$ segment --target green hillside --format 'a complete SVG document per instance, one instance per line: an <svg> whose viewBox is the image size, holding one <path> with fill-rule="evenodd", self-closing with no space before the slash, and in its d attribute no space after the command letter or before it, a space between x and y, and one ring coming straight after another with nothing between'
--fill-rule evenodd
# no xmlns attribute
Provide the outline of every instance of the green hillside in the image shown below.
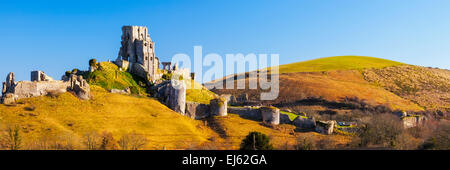
<svg viewBox="0 0 450 170"><path fill-rule="evenodd" d="M87 79L90 85L97 85L107 90L114 89L118 89L122 90L128 87L130 87L132 94L145 94L146 92L145 88L146 84L144 79L140 78L129 73L124 70L120 70L117 65L109 62L100 62L98 65L98 69L87 76Z"/></svg>
<svg viewBox="0 0 450 170"><path fill-rule="evenodd" d="M279 65L280 73L303 72L316 72L336 70L350 70L370 68L382 68L392 66L401 65L405 64L398 62L380 58L361 56L337 56L333 57L328 57L311 60L283 65Z"/></svg>
<svg viewBox="0 0 450 170"><path fill-rule="evenodd" d="M119 89L121 90L130 87L132 94L146 94L146 85L145 80L127 72L124 70L120 70L117 65L109 62L100 62L97 70L91 73L87 76L89 84L93 85L97 85L107 90L114 89ZM197 82L191 81L186 80L187 86L188 87L186 96L186 100L189 101L201 103L208 104L211 99L215 98L215 94L207 89Z"/></svg>

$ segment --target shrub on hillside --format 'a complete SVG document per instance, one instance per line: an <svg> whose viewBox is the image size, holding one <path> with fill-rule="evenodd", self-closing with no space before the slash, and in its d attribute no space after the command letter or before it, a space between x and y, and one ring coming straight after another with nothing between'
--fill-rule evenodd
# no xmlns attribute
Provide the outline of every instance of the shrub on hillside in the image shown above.
<svg viewBox="0 0 450 170"><path fill-rule="evenodd" d="M89 62L89 66L93 67L97 67L97 63L98 64L96 59L90 59Z"/></svg>
<svg viewBox="0 0 450 170"><path fill-rule="evenodd" d="M358 135L360 139L360 146L364 147L370 145L380 145L384 147L392 147L394 146L398 136L403 133L403 125L397 117L391 114L378 114L371 117L369 121L363 125Z"/></svg>
<svg viewBox="0 0 450 170"><path fill-rule="evenodd" d="M17 150L21 149L23 145L22 140L22 133L19 126L17 125L13 126L9 126L3 133L0 139L0 144L3 146L1 147L7 149L12 150Z"/></svg>
<svg viewBox="0 0 450 170"><path fill-rule="evenodd" d="M99 150L118 150L119 148L117 142L114 138L112 134L113 133L107 132L103 132L103 133L101 137L102 138Z"/></svg>
<svg viewBox="0 0 450 170"><path fill-rule="evenodd" d="M316 146L314 140L310 137L299 137L297 141L297 145L295 147L296 150L315 150L316 148Z"/></svg>
<svg viewBox="0 0 450 170"><path fill-rule="evenodd" d="M432 133L430 138L429 138L421 145L420 149L431 150L450 150L450 141L449 143L450 135L450 123L448 122L440 122L436 130Z"/></svg>
<svg viewBox="0 0 450 170"><path fill-rule="evenodd" d="M241 150L272 150L273 148L274 147L270 144L270 140L268 136L259 132L250 132L243 140L241 144Z"/></svg>

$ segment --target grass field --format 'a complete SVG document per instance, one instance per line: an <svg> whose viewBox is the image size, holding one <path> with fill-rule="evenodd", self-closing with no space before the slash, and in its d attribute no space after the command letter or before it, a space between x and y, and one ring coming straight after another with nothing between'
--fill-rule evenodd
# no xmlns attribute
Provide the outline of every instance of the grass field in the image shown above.
<svg viewBox="0 0 450 170"><path fill-rule="evenodd" d="M297 144L298 139L301 137L310 137L316 140L327 138L333 141L333 145L343 145L347 144L351 141L351 137L339 135L332 135L328 136L319 134L314 132L294 132L296 126L284 124L271 128L265 126L261 124L261 122L251 120L242 118L236 114L228 114L228 116L222 117L215 117L208 122L214 125L214 127L224 139L218 145L224 148L220 149L239 149L240 144L242 140L247 136L249 132L255 131L260 132L269 136L271 143L275 148L280 150L289 149L293 149L293 146Z"/></svg>
<svg viewBox="0 0 450 170"><path fill-rule="evenodd" d="M362 56L336 56L334 57L329 57L300 62L283 65L280 65L279 68L280 73L303 72L317 72L335 70L355 70L369 68L380 68L399 65L402 65L403 63L398 62L379 58Z"/></svg>
<svg viewBox="0 0 450 170"><path fill-rule="evenodd" d="M44 96L19 100L20 105L12 106L0 105L0 124L4 126L14 124L19 125L24 133L24 142L27 143L44 138L48 138L66 136L70 136L71 140L76 140L78 144L82 143L84 134L94 131L100 133L104 131L111 132L115 139L119 140L122 134L129 133L133 131L145 135L149 141L145 149L183 149L188 148L193 145L199 145L207 140L214 132L203 126L201 121L191 119L181 115L173 111L154 99L143 97L136 97L125 95L108 93L102 88L98 86L91 86L91 90L93 94L93 99L88 101L81 101L70 93L66 93L54 98Z"/></svg>
<svg viewBox="0 0 450 170"><path fill-rule="evenodd" d="M187 86L186 95L186 101L190 101L199 103L208 104L210 103L210 100L216 98L216 94L207 89L197 82L193 80L189 81L186 81Z"/></svg>
<svg viewBox="0 0 450 170"><path fill-rule="evenodd" d="M303 116L288 112L284 111L280 111L280 113L288 115L290 120L292 121L299 116L301 116L303 118L308 118L304 116Z"/></svg>

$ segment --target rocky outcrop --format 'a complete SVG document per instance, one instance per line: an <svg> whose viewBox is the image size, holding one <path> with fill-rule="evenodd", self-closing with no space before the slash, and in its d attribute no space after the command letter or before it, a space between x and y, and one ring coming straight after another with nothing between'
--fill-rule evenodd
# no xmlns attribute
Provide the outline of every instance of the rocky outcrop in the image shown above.
<svg viewBox="0 0 450 170"><path fill-rule="evenodd" d="M131 91L129 87L123 90L116 89L112 89L111 88L110 93L121 94L131 94Z"/></svg>
<svg viewBox="0 0 450 170"><path fill-rule="evenodd" d="M308 118L301 116L296 117L293 121L293 124L297 127L299 128L312 129L316 127L316 122L314 118Z"/></svg>
<svg viewBox="0 0 450 170"><path fill-rule="evenodd" d="M328 121L319 121L316 123L316 127L315 128L316 132L328 135L332 134L335 126L336 126L336 121L332 120Z"/></svg>
<svg viewBox="0 0 450 170"><path fill-rule="evenodd" d="M210 102L210 107L211 115L218 116L227 116L227 106L228 108L227 100L223 98L220 97L216 99L212 99Z"/></svg>
<svg viewBox="0 0 450 170"><path fill-rule="evenodd" d="M280 122L280 110L278 108L274 107L261 107L260 109L262 117L263 122L269 124L274 125L278 125Z"/></svg>

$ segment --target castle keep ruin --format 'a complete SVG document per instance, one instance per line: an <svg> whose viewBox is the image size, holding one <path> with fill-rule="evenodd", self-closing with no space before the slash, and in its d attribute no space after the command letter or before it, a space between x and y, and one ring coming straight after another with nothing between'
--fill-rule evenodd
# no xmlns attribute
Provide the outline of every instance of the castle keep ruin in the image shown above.
<svg viewBox="0 0 450 170"><path fill-rule="evenodd" d="M158 77L157 72L159 68L160 63L158 58L156 57L154 49L156 43L152 41L148 33L147 27L143 26L122 26L122 36L121 47L118 56L114 63L121 68L148 80L151 81L156 80Z"/></svg>

